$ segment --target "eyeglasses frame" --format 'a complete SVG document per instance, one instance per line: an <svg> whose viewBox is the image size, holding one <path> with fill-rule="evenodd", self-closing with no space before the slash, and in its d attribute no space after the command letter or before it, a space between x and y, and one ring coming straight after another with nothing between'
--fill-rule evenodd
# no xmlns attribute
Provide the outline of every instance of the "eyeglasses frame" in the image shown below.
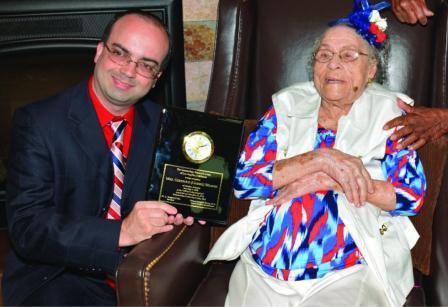
<svg viewBox="0 0 448 307"><path fill-rule="evenodd" d="M114 47L109 47L107 43L103 42L104 48L108 51L110 60L118 65L123 66L129 65L131 63L135 63L136 65L136 73L143 77L155 80L159 78L161 72L160 67L161 66L157 64L157 71L153 72L151 75L147 76L140 73L139 72L139 68L140 63L144 63L140 60L134 61L132 58L130 53L126 51L124 51L126 54L126 59L127 57L126 63L120 63L116 61L113 60L113 51L114 50L110 49Z"/></svg>
<svg viewBox="0 0 448 307"><path fill-rule="evenodd" d="M348 48L341 49L339 52L335 52L331 50L328 49L328 51L332 53L331 59L330 57L328 60L329 61L324 61L324 62L317 60L316 56L317 54L321 49L319 47L313 54L313 58L316 62L321 63L328 63L332 61L334 57L335 54L337 54L341 62L346 63L350 63L356 61L361 55L365 56L369 56L369 54L367 53L362 52L358 50L355 50ZM341 56L341 52L345 51L348 50L355 51L357 55L353 60L349 61L344 61Z"/></svg>

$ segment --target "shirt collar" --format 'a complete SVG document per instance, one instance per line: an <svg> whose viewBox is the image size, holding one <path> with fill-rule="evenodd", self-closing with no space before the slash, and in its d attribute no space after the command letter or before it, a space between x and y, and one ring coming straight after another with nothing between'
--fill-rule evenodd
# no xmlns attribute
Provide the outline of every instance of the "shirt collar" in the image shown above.
<svg viewBox="0 0 448 307"><path fill-rule="evenodd" d="M122 116L118 116L114 115L105 108L95 93L93 86L93 76L89 77L88 85L89 95L93 104L95 110L99 120L101 127L103 128L108 125L109 122L117 120L125 119L127 122L127 126L133 126L134 115L135 113L135 109L133 105L130 107L129 111Z"/></svg>

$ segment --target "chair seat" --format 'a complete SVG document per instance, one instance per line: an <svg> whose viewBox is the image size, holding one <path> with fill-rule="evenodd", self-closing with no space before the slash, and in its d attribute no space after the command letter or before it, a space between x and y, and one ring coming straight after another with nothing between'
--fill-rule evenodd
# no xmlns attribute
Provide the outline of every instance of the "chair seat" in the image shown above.
<svg viewBox="0 0 448 307"><path fill-rule="evenodd" d="M228 290L229 281L233 270L236 264L237 260L233 261L225 262L213 262L211 265L207 275L198 288L188 306L224 306L225 300Z"/></svg>

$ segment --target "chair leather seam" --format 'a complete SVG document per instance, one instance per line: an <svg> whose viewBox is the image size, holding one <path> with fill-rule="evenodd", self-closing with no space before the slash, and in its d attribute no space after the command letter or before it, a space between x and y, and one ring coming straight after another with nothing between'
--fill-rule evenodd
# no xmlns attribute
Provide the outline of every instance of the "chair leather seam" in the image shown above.
<svg viewBox="0 0 448 307"><path fill-rule="evenodd" d="M235 93L239 78L239 72L241 49L241 43L242 39L241 38L243 30L242 31L243 25L242 27L243 22L241 4L239 1L237 8L237 13L238 17L237 18L238 22L237 27L236 43L235 50L235 56L234 54L235 59L231 74L233 77L231 81L229 97L227 100L233 102L236 93ZM233 103L229 103L231 104L226 104L226 109L225 111L227 115L231 110L229 109Z"/></svg>
<svg viewBox="0 0 448 307"><path fill-rule="evenodd" d="M448 52L448 21L445 28L447 31L445 31L445 37L444 44L445 42L444 50L445 56L443 60L444 60L444 62L442 66L442 87L443 91L442 96L442 101L446 101L448 93L447 93L446 89L448 81L447 82L448 74L448 67L447 69L448 63L446 53ZM446 13L447 14L448 16L448 13Z"/></svg>
<svg viewBox="0 0 448 307"><path fill-rule="evenodd" d="M162 258L172 247L176 242L182 235L184 233L188 226L184 225L182 229L181 230L172 241L161 253L161 254L156 257L151 261L147 265L144 270L143 276L144 284L144 294L145 306L149 306L150 293L150 289L149 280L150 271Z"/></svg>

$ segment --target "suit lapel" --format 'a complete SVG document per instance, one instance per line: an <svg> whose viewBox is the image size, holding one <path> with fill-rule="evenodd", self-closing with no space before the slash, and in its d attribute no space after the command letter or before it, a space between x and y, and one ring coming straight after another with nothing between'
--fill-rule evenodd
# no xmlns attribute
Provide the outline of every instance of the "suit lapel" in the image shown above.
<svg viewBox="0 0 448 307"><path fill-rule="evenodd" d="M79 93L79 97L75 97L70 107L68 115L69 120L72 122L72 132L74 137L91 162L91 167L95 167L105 180L112 183L112 169L109 151L100 125L93 106L89 98L86 85Z"/></svg>
<svg viewBox="0 0 448 307"><path fill-rule="evenodd" d="M149 173L152 162L152 157L153 153L157 127L159 120L160 106L150 103L136 103L133 132L132 133L131 145L127 164L122 197L122 216L126 216L127 212L134 206L129 200L131 191L136 188L139 189L146 189L146 185L150 174ZM137 182L135 180L139 178Z"/></svg>
<svg viewBox="0 0 448 307"><path fill-rule="evenodd" d="M135 189L138 189L138 197L140 201L144 199L144 192L149 176L149 171L151 166L157 127L159 120L161 106L148 102L143 102L135 105L135 113L133 130L130 151L127 161L123 192L122 195L122 216L126 216L129 211L134 205L129 199ZM104 138L103 132L87 91L87 85L85 85L74 98L69 109L68 118L72 125L72 132L74 137L77 141L81 148L89 158L92 168L96 168L101 176L106 182L107 186L110 186L110 190L105 194L109 199L104 201L110 201L113 185L113 172L109 149Z"/></svg>

